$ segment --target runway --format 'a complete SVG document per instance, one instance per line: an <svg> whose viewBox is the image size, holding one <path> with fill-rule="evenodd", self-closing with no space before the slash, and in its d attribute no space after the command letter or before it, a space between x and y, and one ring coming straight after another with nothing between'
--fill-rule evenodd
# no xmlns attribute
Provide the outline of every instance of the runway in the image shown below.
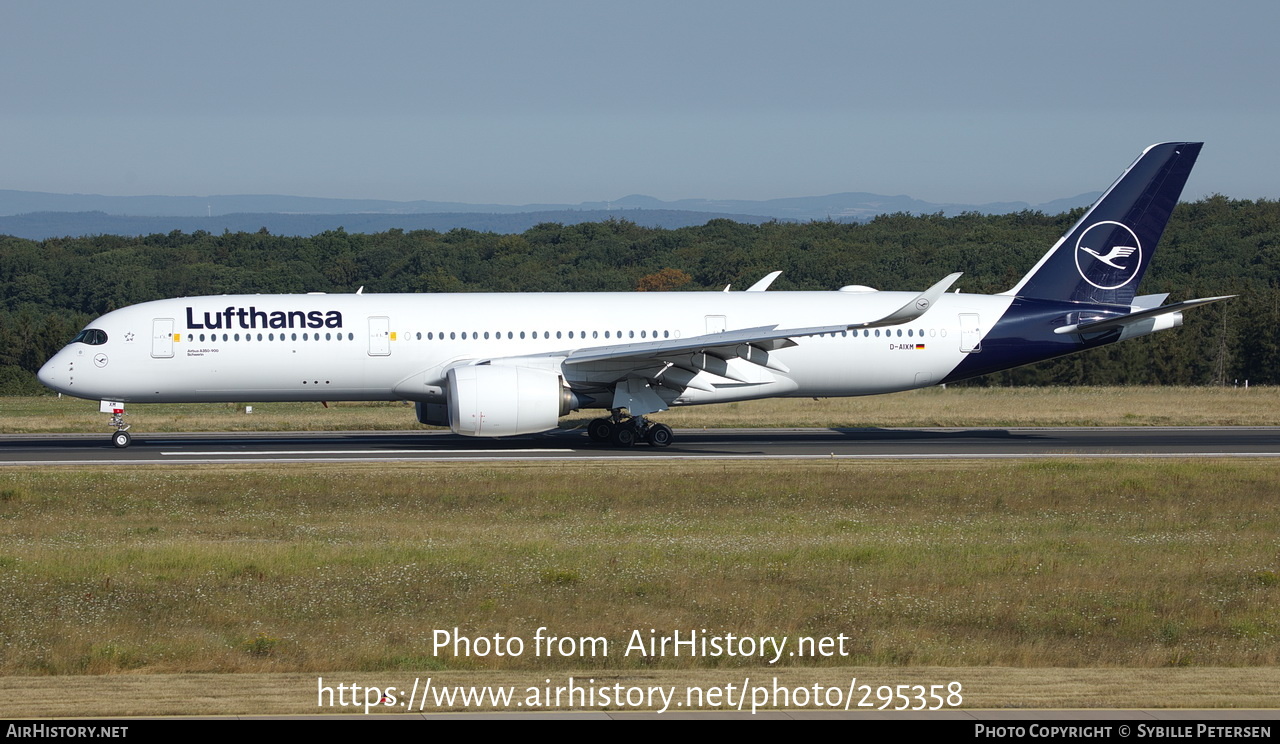
<svg viewBox="0 0 1280 744"><path fill-rule="evenodd" d="M674 444L661 450L644 444L625 450L591 443L582 431L560 431L539 435L497 440L466 438L443 432L280 433L134 434L133 444L124 450L112 447L106 434L0 435L0 465L80 466L232 463L423 461L643 460L648 459L718 460L763 459L948 459L1148 457L1280 457L1280 427L1192 427L1082 428L964 428L748 429L677 430Z"/></svg>

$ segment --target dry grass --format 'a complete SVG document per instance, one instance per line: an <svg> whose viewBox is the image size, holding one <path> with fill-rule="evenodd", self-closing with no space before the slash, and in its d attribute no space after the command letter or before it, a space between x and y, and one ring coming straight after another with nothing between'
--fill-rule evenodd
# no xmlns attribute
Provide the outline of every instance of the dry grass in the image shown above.
<svg viewBox="0 0 1280 744"><path fill-rule="evenodd" d="M1280 387L1234 388L1113 387L1109 388L959 388L951 387L861 398L809 400L769 400L674 409L654 417L679 428L726 427L1012 426L1280 425ZM253 414L244 413L244 404L153 404L129 406L130 420L140 431L226 431L385 430L426 428L417 423L412 406L401 403L333 403L327 409L316 403L252 403ZM98 414L96 402L45 396L0 398L0 431L10 433L105 432L107 415ZM598 413L587 412L565 419L563 427L579 426Z"/></svg>
<svg viewBox="0 0 1280 744"><path fill-rule="evenodd" d="M847 634L850 657L782 662L827 671L845 667L1273 667L1280 659L1280 515L1273 506L1280 473L1270 461L887 463L612 465L392 465L183 468L82 471L5 469L0 478L0 673L6 676L357 671L400 674L476 670L551 672L737 671L759 666L755 660L623 657L621 650L631 629L692 630L775 636ZM529 639L540 625L557 634L607 636L615 651L598 660L434 656L431 632L456 627L473 636L500 633Z"/></svg>
<svg viewBox="0 0 1280 744"><path fill-rule="evenodd" d="M846 688L851 678L870 685L935 684L958 681L963 685L964 709L1053 708L1274 708L1280 706L1280 670L1275 668L1143 669L1019 668L932 668L892 669L857 667L820 669L745 669L732 672L682 671L633 671L603 675L587 671L573 677L580 685L594 679L597 684L695 686L707 687L741 683L745 675L757 684L793 687L819 685ZM363 708L317 707L318 674L175 674L54 677L0 677L0 719L29 716L53 717L265 715L362 714ZM518 688L544 687L549 676L541 673L473 671L423 673L435 684ZM321 674L326 683L411 689L416 672L380 673L345 671ZM555 685L567 684L569 672L550 678ZM471 711L493 709L492 704L467 708Z"/></svg>

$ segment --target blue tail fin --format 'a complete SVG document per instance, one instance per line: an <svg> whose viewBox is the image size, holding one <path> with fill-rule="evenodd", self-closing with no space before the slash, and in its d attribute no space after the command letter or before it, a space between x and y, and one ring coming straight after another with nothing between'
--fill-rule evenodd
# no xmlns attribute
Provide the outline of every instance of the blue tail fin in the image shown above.
<svg viewBox="0 0 1280 744"><path fill-rule="evenodd" d="M1003 294L1036 298L1122 305L1130 304L1200 151L1203 143L1182 142L1157 144L1147 148L1139 157L1015 287Z"/></svg>

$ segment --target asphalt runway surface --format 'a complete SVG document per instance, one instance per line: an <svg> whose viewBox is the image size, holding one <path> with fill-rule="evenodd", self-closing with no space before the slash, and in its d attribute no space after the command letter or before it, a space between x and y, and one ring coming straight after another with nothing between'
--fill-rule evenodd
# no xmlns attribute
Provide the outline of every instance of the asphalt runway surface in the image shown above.
<svg viewBox="0 0 1280 744"><path fill-rule="evenodd" d="M962 428L754 429L677 430L673 445L661 449L642 444L625 450L591 443L583 431L559 431L546 434L493 440L462 437L445 432L184 433L152 434L135 431L132 446L121 450L112 446L107 434L0 435L0 465L94 465L291 462L609 460L632 459L732 460L751 459L966 459L1139 457L1280 457L1280 427L1181 427L1081 428Z"/></svg>

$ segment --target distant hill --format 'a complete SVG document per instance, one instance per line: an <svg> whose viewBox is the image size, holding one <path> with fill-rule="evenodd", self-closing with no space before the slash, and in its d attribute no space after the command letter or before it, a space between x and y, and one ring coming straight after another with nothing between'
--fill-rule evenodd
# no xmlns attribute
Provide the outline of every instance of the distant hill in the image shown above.
<svg viewBox="0 0 1280 744"><path fill-rule="evenodd" d="M420 201L403 202L382 200L318 198L278 195L148 196L110 196L87 194L67 194L6 190L0 190L0 217L33 212L101 212L111 215L152 216L213 216L250 213L338 214L359 213L404 214L462 213L503 213L570 209L570 205L533 205L521 206Z"/></svg>
<svg viewBox="0 0 1280 744"><path fill-rule="evenodd" d="M1092 203L1101 192L1092 192L1039 205L1017 202L974 204L932 203L903 195L891 196L859 192L753 201L697 199L666 201L643 195L630 195L617 200L561 204L500 205L423 201L397 201L319 198L273 195L159 196L111 196L0 190L0 217L44 213L95 213L124 217L242 218L247 215L329 215L341 217L348 231L357 222L348 215L398 215L411 220L414 227L492 229L498 231L521 231L530 224L527 217L508 224L512 227L472 227L477 224L506 225L494 215L538 215L534 221L588 221L615 215L635 220L639 214L667 221L660 213L683 212L733 218L747 222L774 219L806 222L815 220L862 221L879 214L901 212L920 214L974 212L996 214L1032 209L1054 214ZM79 234L72 223L59 229L51 216L27 221L28 225L38 222L57 234ZM651 223L668 228L689 223L684 219ZM435 215L455 222L422 222L424 215ZM171 220L172 228L148 226L162 232L180 228ZM292 223L301 234L310 234L302 223ZM220 232L225 223L211 223ZM552 219L549 214L571 215ZM316 224L333 225L329 220Z"/></svg>
<svg viewBox="0 0 1280 744"><path fill-rule="evenodd" d="M134 216L112 215L100 211L84 212L38 212L0 217L0 234L36 240L58 237L76 237L96 235L144 235L177 231L191 233L200 230L216 234L224 232L256 232L264 228L273 235L308 237L340 228L352 233L376 233L398 228L406 231L428 229L444 232L457 228L496 233L521 233L540 223L553 222L567 225L619 218L647 227L675 228L705 225L709 220L720 218L757 224L775 219L766 216L655 209L616 209L611 211L597 210L570 210L523 212L506 214L488 213L390 214L369 213L323 214L245 213L202 217L180 216Z"/></svg>
<svg viewBox="0 0 1280 744"><path fill-rule="evenodd" d="M950 217L965 212L977 212L987 214L1001 214L1031 209L1054 215L1078 206L1088 206L1102 193L1092 192L1039 205L1032 205L1026 202L998 202L979 204L932 203L904 195L889 196L865 192L847 192L821 196L781 198L761 201L692 199L664 201L641 195L631 195L612 202L584 202L579 208L633 207L651 209L684 209L735 214L754 214L806 222L816 220L863 221L880 214L904 212L914 214L932 214L940 212Z"/></svg>

